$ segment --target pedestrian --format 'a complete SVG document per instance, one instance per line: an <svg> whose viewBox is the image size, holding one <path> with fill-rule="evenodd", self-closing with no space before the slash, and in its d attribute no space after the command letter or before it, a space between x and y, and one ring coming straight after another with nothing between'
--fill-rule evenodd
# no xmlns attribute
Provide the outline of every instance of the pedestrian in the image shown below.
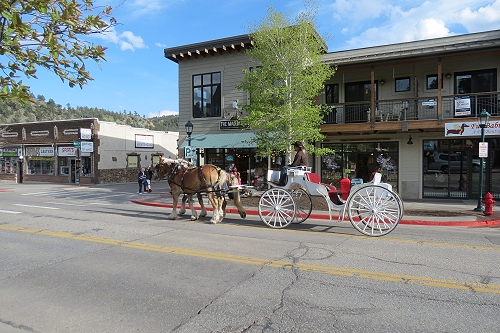
<svg viewBox="0 0 500 333"><path fill-rule="evenodd" d="M236 167L233 167L231 173L232 174L237 178L239 186L240 184L241 186L241 176Z"/></svg>
<svg viewBox="0 0 500 333"><path fill-rule="evenodd" d="M146 186L145 191L150 193L151 191L152 193L151 185L151 181L153 174L153 173L150 166L148 166L146 170Z"/></svg>
<svg viewBox="0 0 500 333"><path fill-rule="evenodd" d="M145 192L146 188L146 175L145 168L141 168L141 170L138 174L138 181L139 189L138 194L143 194L143 187Z"/></svg>
<svg viewBox="0 0 500 333"><path fill-rule="evenodd" d="M307 167L308 165L308 160L307 156L303 150L304 148L303 144L299 141L295 141L293 144L296 153L293 161L291 165L286 166L282 169L279 181L279 184L282 186L286 185L287 173L288 169L296 167Z"/></svg>

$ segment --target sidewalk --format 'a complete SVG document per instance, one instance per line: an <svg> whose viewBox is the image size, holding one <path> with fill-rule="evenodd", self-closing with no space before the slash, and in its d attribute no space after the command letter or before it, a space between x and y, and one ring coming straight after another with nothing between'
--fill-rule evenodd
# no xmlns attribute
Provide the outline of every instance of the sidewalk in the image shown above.
<svg viewBox="0 0 500 333"><path fill-rule="evenodd" d="M428 199L408 200L404 201L405 214L399 224L446 226L479 227L496 227L500 226L500 207L498 203L494 205L493 210L494 214L490 216L486 216L481 212L475 212L474 209L477 205L477 200ZM139 195L131 200L133 203L158 207L172 208L172 198L169 192L162 189L160 191ZM242 197L242 202L248 215L258 215L258 206L257 201L254 197L249 200ZM318 210L313 210L310 216L311 219L329 219L328 211ZM226 213L237 213L237 210L229 199ZM205 196L204 201L207 210L211 212L211 206ZM195 209L200 210L199 205L195 199ZM337 219L336 211L332 219Z"/></svg>

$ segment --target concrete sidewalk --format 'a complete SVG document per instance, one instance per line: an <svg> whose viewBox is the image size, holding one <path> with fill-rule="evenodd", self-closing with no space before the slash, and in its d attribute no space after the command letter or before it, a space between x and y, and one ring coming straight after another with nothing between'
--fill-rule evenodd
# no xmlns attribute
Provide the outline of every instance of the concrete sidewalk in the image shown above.
<svg viewBox="0 0 500 333"><path fill-rule="evenodd" d="M424 199L420 200L408 200L404 201L405 214L399 224L446 226L481 227L495 227L500 226L500 207L496 203L493 209L494 214L486 217L483 213L474 211L477 205L477 200ZM138 195L130 201L134 203L158 207L172 208L172 197L168 191L161 190L150 193ZM328 211L323 211L313 210L310 216L311 219L330 219ZM243 204L248 215L258 215L258 209L257 205L247 206L243 198ZM229 200L226 210L227 213L238 213L231 200ZM211 212L211 206L205 196L204 201L207 210ZM332 219L337 220L337 212L333 212ZM199 205L195 199L195 209L200 210Z"/></svg>

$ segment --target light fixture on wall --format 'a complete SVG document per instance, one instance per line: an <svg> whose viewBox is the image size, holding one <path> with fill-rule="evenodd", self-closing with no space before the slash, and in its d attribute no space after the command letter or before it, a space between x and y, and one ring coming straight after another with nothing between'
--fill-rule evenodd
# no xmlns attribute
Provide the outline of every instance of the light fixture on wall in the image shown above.
<svg viewBox="0 0 500 333"><path fill-rule="evenodd" d="M452 74L448 72L448 73L445 74L445 76L448 80L449 79L452 77Z"/></svg>
<svg viewBox="0 0 500 333"><path fill-rule="evenodd" d="M384 85L385 84L385 80L383 79L381 79L380 82L381 85Z"/></svg>
<svg viewBox="0 0 500 333"><path fill-rule="evenodd" d="M238 109L238 102L237 100L233 100L232 103L232 108L234 109Z"/></svg>
<svg viewBox="0 0 500 333"><path fill-rule="evenodd" d="M407 142L408 145L412 145L413 143L411 135L410 134L409 140Z"/></svg>

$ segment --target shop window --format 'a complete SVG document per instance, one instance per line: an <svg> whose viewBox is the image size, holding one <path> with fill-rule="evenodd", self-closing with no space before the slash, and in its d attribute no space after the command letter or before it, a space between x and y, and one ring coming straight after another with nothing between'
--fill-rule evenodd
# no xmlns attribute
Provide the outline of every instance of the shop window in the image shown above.
<svg viewBox="0 0 500 333"><path fill-rule="evenodd" d="M213 72L215 73L210 73L194 75L192 79L193 95L193 118L221 117L221 72Z"/></svg>
<svg viewBox="0 0 500 333"><path fill-rule="evenodd" d="M82 176L91 176L91 158L89 157L82 157L81 160L81 172Z"/></svg>
<svg viewBox="0 0 500 333"><path fill-rule="evenodd" d="M137 155L128 155L127 158L127 168L138 168L139 166L139 156Z"/></svg>
<svg viewBox="0 0 500 333"><path fill-rule="evenodd" d="M1 168L0 173L10 174L14 174L17 173L17 162L18 158L16 157L2 157L1 159L0 157L1 164Z"/></svg>
<svg viewBox="0 0 500 333"><path fill-rule="evenodd" d="M70 170L70 166L69 166L67 157L59 157L58 160L58 164L59 168L58 173L59 171L59 175L69 175Z"/></svg>
<svg viewBox="0 0 500 333"><path fill-rule="evenodd" d="M31 156L27 158L27 174L31 174L54 175L54 158L52 157Z"/></svg>

